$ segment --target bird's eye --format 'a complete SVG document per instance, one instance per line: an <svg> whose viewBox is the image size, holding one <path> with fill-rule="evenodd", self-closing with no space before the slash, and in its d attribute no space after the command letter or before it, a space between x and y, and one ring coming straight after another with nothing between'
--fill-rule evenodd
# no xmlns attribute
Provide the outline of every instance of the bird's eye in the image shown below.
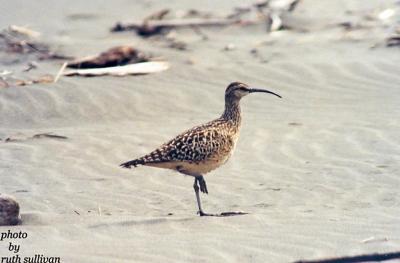
<svg viewBox="0 0 400 263"><path fill-rule="evenodd" d="M240 87L239 90L243 91L247 91L247 89L243 87Z"/></svg>

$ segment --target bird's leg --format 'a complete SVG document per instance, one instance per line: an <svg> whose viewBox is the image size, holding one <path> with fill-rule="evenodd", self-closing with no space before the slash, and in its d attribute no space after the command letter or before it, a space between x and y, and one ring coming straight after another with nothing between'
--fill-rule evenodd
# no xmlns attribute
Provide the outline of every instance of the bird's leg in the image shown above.
<svg viewBox="0 0 400 263"><path fill-rule="evenodd" d="M198 214L201 216L215 216L212 214L208 214L203 211L201 206L201 202L200 198L199 189L204 193L208 193L207 190L204 178L202 177L204 176L198 176L200 177L195 177L193 186L196 196L198 207L199 209ZM200 188L199 188L198 183L200 184Z"/></svg>
<svg viewBox="0 0 400 263"><path fill-rule="evenodd" d="M202 210L200 197L199 190L203 192L208 194L208 192L205 180L204 180L203 176L195 176L193 187L195 192L198 206L199 210L198 213L200 216L211 216L222 217L240 215L244 215L248 213L240 212L225 212L218 214L210 214L206 213Z"/></svg>
<svg viewBox="0 0 400 263"><path fill-rule="evenodd" d="M198 206L199 211L197 212L201 215L200 216L204 213L202 210L200 197L199 192L198 180L197 177L195 177L193 186L195 193Z"/></svg>
<svg viewBox="0 0 400 263"><path fill-rule="evenodd" d="M212 214L208 214L203 211L201 205L201 201L199 191L200 189L203 193L207 193L208 194L206 183L202 175L198 174L190 173L181 168L183 167L181 166L177 166L176 169L179 172L183 174L192 176L195 178L194 181L193 187L196 195L197 205L198 203L198 210L199 208L198 214L201 216L216 216ZM200 188L199 186L200 184Z"/></svg>
<svg viewBox="0 0 400 263"><path fill-rule="evenodd" d="M198 176L200 177L197 177L199 185L200 185L200 191L204 193L208 194L207 186L203 176Z"/></svg>
<svg viewBox="0 0 400 263"><path fill-rule="evenodd" d="M188 173L180 168L181 167L177 167L177 170L182 173L185 174L190 175L195 177L193 186L195 193L199 211L198 210L198 214L201 216L209 216L224 217L228 216L243 215L248 213L240 212L225 212L218 214L213 214L205 213L202 209L200 195L200 191L204 193L208 194L208 191L206 183L203 176L201 175Z"/></svg>

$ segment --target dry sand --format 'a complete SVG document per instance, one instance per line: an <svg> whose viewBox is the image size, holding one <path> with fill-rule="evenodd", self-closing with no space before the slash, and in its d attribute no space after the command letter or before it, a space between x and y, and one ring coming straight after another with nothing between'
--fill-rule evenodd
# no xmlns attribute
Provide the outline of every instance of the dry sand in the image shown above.
<svg viewBox="0 0 400 263"><path fill-rule="evenodd" d="M11 24L24 25L41 32L45 40L65 53L78 56L96 53L115 45L132 44L143 50L165 57L173 66L163 73L135 77L63 78L57 83L0 89L0 138L28 136L46 132L67 136L67 140L38 139L4 143L0 141L0 192L14 196L20 201L23 224L15 227L0 227L0 231L27 231L28 238L11 241L21 245L20 256L60 256L63 262L279 262L367 253L397 251L400 245L400 66L399 48L385 48L384 39L392 27L376 20L371 28L347 32L332 24L359 19L363 15L396 7L395 1L330 1L304 0L296 11L298 24L311 30L307 33L288 31L266 34L263 27L204 29L210 40L204 41L191 30L180 30L179 37L188 42L188 51L173 50L158 40L144 40L132 33L112 34L107 30L116 22L142 18L151 12L167 6L177 10L194 8L223 14L243 1L171 1L172 3L148 1L99 1L95 4L79 1L18 1L2 2L0 27L4 28ZM223 92L228 83L236 80L275 91L283 96L282 100L264 94L247 96L242 102L243 126L236 153L226 165L206 176L210 194L202 197L205 211L216 212L235 210L247 211L250 215L224 218L197 218L192 179L166 170L143 167L127 171L118 167L121 162L143 155L184 130L217 117L223 110ZM44 63L30 74L57 73L61 63ZM0 241L0 255L12 256L7 241ZM15 70L16 66L3 56L0 69ZM232 42L237 49L222 52L222 48ZM256 47L261 57L250 54Z"/></svg>

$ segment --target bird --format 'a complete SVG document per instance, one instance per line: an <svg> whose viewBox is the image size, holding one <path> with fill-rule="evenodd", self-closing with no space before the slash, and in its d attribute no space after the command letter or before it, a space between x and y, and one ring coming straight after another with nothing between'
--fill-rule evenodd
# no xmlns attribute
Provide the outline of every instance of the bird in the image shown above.
<svg viewBox="0 0 400 263"><path fill-rule="evenodd" d="M199 190L203 193L208 194L208 191L204 175L214 170L227 162L232 155L239 137L242 117L240 107L240 100L244 97L252 93L267 93L282 98L281 96L269 90L250 87L249 85L237 81L229 84L225 91L225 107L221 116L214 120L204 124L196 126L180 134L174 138L148 154L136 159L125 162L119 165L124 168L136 167L139 165L168 169L176 171L182 174L194 177L194 182L193 186L195 193L198 209L199 216L227 216L247 214L243 212L225 212L217 214L213 214L204 212L201 205Z"/></svg>

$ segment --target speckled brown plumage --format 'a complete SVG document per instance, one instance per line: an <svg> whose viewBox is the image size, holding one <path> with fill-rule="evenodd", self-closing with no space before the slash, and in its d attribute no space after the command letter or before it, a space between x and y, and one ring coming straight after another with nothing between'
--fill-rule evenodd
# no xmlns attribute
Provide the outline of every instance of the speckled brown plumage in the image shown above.
<svg viewBox="0 0 400 263"><path fill-rule="evenodd" d="M216 168L215 164L224 163L234 148L239 130L240 123L228 122L221 118L203 125L195 127L179 135L150 153L140 158L130 162L124 166L131 165L135 166L139 164L144 165L177 170L184 171L188 174L193 175L197 174L199 175L207 173Z"/></svg>
<svg viewBox="0 0 400 263"><path fill-rule="evenodd" d="M143 157L123 163L121 166L127 168L140 165L150 166L175 170L181 173L195 177L195 184L194 186L199 207L200 215L207 215L202 211L198 194L198 184L199 182L201 192L208 193L203 175L217 168L226 162L232 154L235 148L237 140L239 136L241 121L240 105L239 104L241 98L252 92L264 92L278 95L269 91L257 89L251 89L245 84L238 82L233 82L227 88L225 92L225 109L221 117L202 125L197 126L177 136L173 139Z"/></svg>

